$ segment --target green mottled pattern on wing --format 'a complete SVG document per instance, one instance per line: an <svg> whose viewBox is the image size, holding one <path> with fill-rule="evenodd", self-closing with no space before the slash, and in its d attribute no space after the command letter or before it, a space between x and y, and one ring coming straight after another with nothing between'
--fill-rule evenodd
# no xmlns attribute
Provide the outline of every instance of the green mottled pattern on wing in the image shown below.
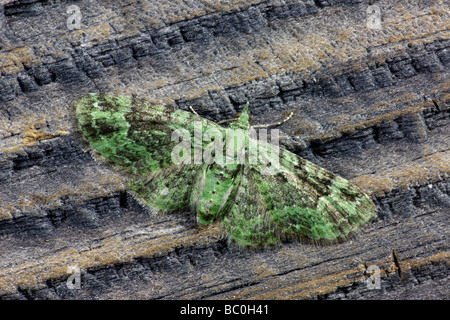
<svg viewBox="0 0 450 320"><path fill-rule="evenodd" d="M78 122L83 136L94 150L107 159L132 173L144 174L165 168L172 164L171 153L177 142L171 140L172 133L178 129L186 129L192 137L194 133L194 122L200 122L204 131L210 128L221 128L215 123L181 110L172 110L163 106L152 104L144 100L132 99L128 97L102 94L91 94L78 99L75 104Z"/></svg>
<svg viewBox="0 0 450 320"><path fill-rule="evenodd" d="M203 136L210 128L227 138L228 131L214 123L191 113L153 105L143 100L135 100L121 96L91 94L76 101L76 114L83 137L96 151L110 161L133 174L129 188L157 212L174 212L189 211L196 214L197 223L207 225L214 221L219 221L232 240L243 246L265 246L277 244L286 239L296 239L322 243L344 240L356 233L375 216L375 205L361 190L344 179L288 151L280 149L279 161L273 174L263 174L263 166L251 163L240 163L223 164L211 163L174 164L171 160L171 152L178 142L170 140L174 130L185 129L194 137L194 125L201 123ZM247 105L241 115L229 128L250 130ZM209 142L203 142L200 149L211 152ZM245 141L248 148L249 137L245 132ZM258 149L263 145L258 140Z"/></svg>
<svg viewBox="0 0 450 320"><path fill-rule="evenodd" d="M279 234L282 239L302 239L317 242L329 242L346 239L354 234L374 217L375 207L372 202L360 189L343 178L334 174L285 150L281 154L280 171L273 175L261 175L257 166L250 166L250 170L267 211L274 223Z"/></svg>

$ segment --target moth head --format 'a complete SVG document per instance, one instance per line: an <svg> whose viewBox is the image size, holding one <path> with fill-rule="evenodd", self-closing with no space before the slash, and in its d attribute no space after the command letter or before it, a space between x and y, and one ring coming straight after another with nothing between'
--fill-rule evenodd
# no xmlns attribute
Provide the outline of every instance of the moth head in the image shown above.
<svg viewBox="0 0 450 320"><path fill-rule="evenodd" d="M248 129L251 125L252 120L248 112L249 103L247 101L247 103L244 107L241 112L238 112L234 115L232 124L230 126L231 128L240 129Z"/></svg>

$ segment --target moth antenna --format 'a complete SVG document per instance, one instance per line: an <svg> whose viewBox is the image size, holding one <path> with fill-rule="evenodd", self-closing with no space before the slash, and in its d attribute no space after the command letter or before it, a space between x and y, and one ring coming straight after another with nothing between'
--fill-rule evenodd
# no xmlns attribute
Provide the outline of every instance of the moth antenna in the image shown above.
<svg viewBox="0 0 450 320"><path fill-rule="evenodd" d="M286 122L291 119L294 113L292 112L291 112L288 117L287 117L282 121L274 123L266 124L253 125L252 127L255 128L262 128L274 126L278 126Z"/></svg>
<svg viewBox="0 0 450 320"><path fill-rule="evenodd" d="M189 106L189 108L191 111L193 113L198 116L198 113L191 107L193 106Z"/></svg>

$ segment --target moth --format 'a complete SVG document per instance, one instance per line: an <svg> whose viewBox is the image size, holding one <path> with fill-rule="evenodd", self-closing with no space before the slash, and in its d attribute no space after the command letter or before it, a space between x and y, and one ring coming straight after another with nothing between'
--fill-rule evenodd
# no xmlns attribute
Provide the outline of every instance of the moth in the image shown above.
<svg viewBox="0 0 450 320"><path fill-rule="evenodd" d="M264 247L277 245L284 241L298 240L322 244L343 241L354 235L375 216L376 208L370 198L360 189L347 180L284 149L256 139L252 132L247 104L239 115L226 127L188 111L175 110L131 97L108 94L90 94L75 100L75 111L78 127L82 137L94 151L129 175L129 190L153 211L163 213L188 212L194 215L199 227L218 222L231 241L242 247ZM235 147L233 154L223 151L225 141ZM240 157L240 161L231 161Z"/></svg>

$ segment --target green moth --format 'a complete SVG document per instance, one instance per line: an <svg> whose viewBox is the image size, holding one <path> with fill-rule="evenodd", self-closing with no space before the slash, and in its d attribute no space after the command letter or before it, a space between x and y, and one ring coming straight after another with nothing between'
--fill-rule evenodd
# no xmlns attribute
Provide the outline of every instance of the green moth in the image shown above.
<svg viewBox="0 0 450 320"><path fill-rule="evenodd" d="M277 245L284 240L303 240L316 243L327 243L345 240L356 233L375 216L376 209L372 201L357 187L346 180L288 151L268 143L263 139L258 140L250 123L247 104L227 128L190 112L172 109L129 97L104 94L90 94L75 101L75 112L83 139L100 155L129 174L129 190L156 212L166 213L187 211L195 215L198 225L203 226L218 221L231 240L241 246L254 247Z"/></svg>

